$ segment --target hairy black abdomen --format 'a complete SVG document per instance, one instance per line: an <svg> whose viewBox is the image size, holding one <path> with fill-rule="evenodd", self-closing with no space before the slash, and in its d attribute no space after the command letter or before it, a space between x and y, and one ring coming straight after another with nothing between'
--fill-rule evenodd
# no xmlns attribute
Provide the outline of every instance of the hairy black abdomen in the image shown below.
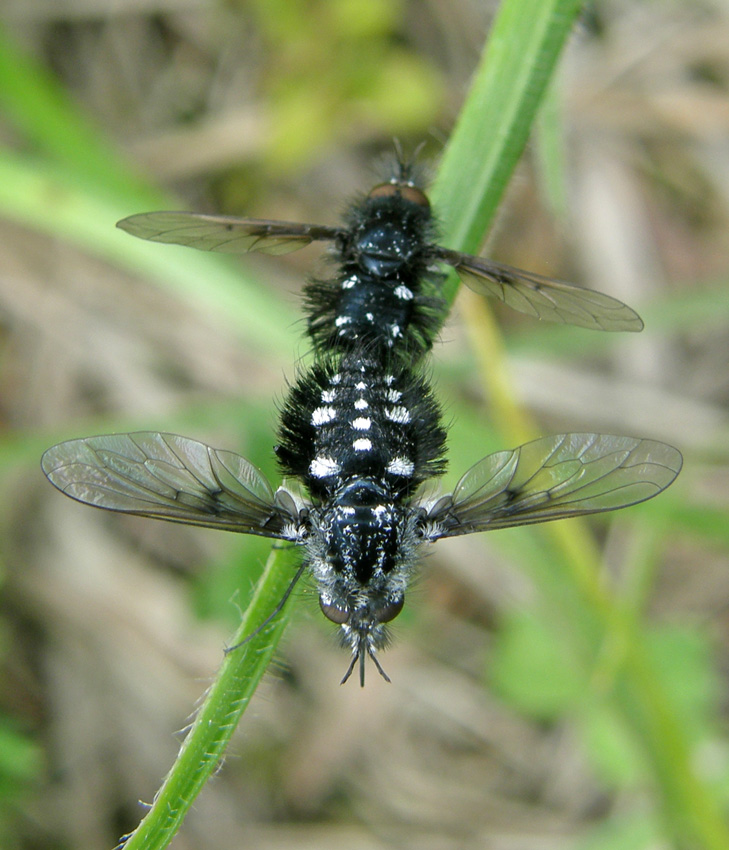
<svg viewBox="0 0 729 850"><path fill-rule="evenodd" d="M316 365L292 387L282 411L278 457L285 472L302 478L312 495L318 498L330 498L347 482L356 477L380 481L395 498L408 497L425 479L443 473L446 434L440 423L440 411L426 382L400 364L389 371L378 361L358 350L322 365Z"/></svg>

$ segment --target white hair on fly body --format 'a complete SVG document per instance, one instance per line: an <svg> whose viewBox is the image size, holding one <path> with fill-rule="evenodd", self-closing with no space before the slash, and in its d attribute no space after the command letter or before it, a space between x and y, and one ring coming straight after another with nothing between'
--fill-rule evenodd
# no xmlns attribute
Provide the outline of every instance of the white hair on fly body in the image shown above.
<svg viewBox="0 0 729 850"><path fill-rule="evenodd" d="M412 476L414 469L414 463L408 458L398 456L398 457L393 458L387 466L387 471L388 473L404 477L408 477Z"/></svg>
<svg viewBox="0 0 729 850"><path fill-rule="evenodd" d="M387 409L385 413L386 417L397 424L407 424L412 420L409 411L404 406L395 406Z"/></svg>
<svg viewBox="0 0 729 850"><path fill-rule="evenodd" d="M317 478L325 478L339 473L341 469L340 465L332 458L327 456L318 456L310 463L309 470L310 474Z"/></svg>
<svg viewBox="0 0 729 850"><path fill-rule="evenodd" d="M319 407L314 410L311 417L311 425L318 426L333 421L337 415L336 409L331 407Z"/></svg>

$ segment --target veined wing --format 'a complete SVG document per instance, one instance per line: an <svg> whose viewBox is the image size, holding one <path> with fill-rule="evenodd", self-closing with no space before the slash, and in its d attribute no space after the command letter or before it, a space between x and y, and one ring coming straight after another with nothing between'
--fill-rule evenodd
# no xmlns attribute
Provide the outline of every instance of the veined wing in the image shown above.
<svg viewBox="0 0 729 850"><path fill-rule="evenodd" d="M542 438L509 451L501 451L484 458L465 473L452 493L426 506L426 537L433 539L583 515L622 508L652 498L671 484L680 470L683 461L680 452L667 444L650 440L588 433L572 433Z"/></svg>
<svg viewBox="0 0 729 850"><path fill-rule="evenodd" d="M301 223L233 217L187 212L174 212L161 211L133 215L118 222L117 226L132 235L149 241L193 247L200 250L239 254L251 252L274 254L283 254L297 250L315 241L332 241L341 233L340 228Z"/></svg>
<svg viewBox="0 0 729 850"><path fill-rule="evenodd" d="M438 248L436 254L438 260L453 266L465 284L478 294L495 297L514 309L544 320L604 331L641 331L644 325L639 315L629 307L613 297L568 283L539 275L487 259L445 249Z"/></svg>
<svg viewBox="0 0 729 850"><path fill-rule="evenodd" d="M277 538L296 539L301 523L300 513L293 498L285 491L274 492L262 474L244 458L232 452L214 449L202 443L176 435L154 432L137 432L128 434L105 435L67 441L48 449L42 457L41 467L51 483L66 495L85 504L114 511L193 525Z"/></svg>

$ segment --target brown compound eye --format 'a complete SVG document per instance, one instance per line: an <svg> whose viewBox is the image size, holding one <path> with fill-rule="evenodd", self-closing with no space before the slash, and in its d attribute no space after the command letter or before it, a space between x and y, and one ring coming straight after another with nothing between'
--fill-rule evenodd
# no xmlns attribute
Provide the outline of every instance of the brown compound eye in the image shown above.
<svg viewBox="0 0 729 850"><path fill-rule="evenodd" d="M417 205L429 210L430 208L430 204L429 200L423 191L412 185L405 184L400 187L402 197L406 200Z"/></svg>
<svg viewBox="0 0 729 850"><path fill-rule="evenodd" d="M337 606L330 602L325 601L324 597L320 597L319 602L322 613L331 621L340 625L346 624L350 618L350 612L346 609Z"/></svg>
<svg viewBox="0 0 729 850"><path fill-rule="evenodd" d="M368 199L379 198L392 197L400 193L400 188L399 184L389 182L376 185L368 194Z"/></svg>
<svg viewBox="0 0 729 850"><path fill-rule="evenodd" d="M369 192L368 199L399 196L409 202L430 210L430 203L425 193L416 187L410 184L394 182L396 183L383 183L376 186Z"/></svg>
<svg viewBox="0 0 729 850"><path fill-rule="evenodd" d="M400 614L404 606L404 597L403 597L379 608L374 611L374 616L378 623L390 622Z"/></svg>

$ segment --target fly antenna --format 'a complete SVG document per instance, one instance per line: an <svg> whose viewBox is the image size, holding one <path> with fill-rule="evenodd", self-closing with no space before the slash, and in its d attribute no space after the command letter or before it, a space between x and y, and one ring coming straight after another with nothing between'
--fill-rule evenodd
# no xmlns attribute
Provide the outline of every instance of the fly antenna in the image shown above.
<svg viewBox="0 0 729 850"><path fill-rule="evenodd" d="M368 646L368 653L375 665L377 670L382 677L386 682L391 683L391 679L389 677L385 672L376 656L375 651L371 646ZM362 680L362 686L364 683Z"/></svg>
<svg viewBox="0 0 729 850"><path fill-rule="evenodd" d="M365 680L365 655L360 642L355 653L353 653L351 661L345 674L340 683L343 684L350 678L358 661L360 670L360 686L364 688ZM390 683L391 680L382 667L376 656L374 649L368 645L367 648L367 653L374 663L377 670L386 682Z"/></svg>
<svg viewBox="0 0 729 850"><path fill-rule="evenodd" d="M398 175L399 180L407 184L413 184L413 173L416 168L418 158L425 145L425 141L419 143L409 157L405 155L402 144L398 138L394 138L393 142L399 174Z"/></svg>
<svg viewBox="0 0 729 850"><path fill-rule="evenodd" d="M358 652L353 653L351 661L345 674L340 683L342 685L347 682L351 675L354 669L355 664L358 658L362 658L362 654L358 647Z"/></svg>

